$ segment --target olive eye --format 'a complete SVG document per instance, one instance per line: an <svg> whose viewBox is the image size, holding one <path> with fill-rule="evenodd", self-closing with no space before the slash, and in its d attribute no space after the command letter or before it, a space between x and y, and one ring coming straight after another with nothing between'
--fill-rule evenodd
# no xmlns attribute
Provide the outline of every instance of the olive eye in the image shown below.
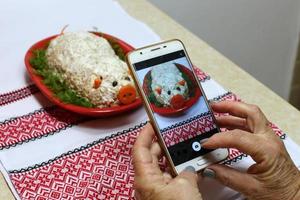
<svg viewBox="0 0 300 200"><path fill-rule="evenodd" d="M181 91L181 88L179 87L175 88L179 91Z"/></svg>
<svg viewBox="0 0 300 200"><path fill-rule="evenodd" d="M101 75L100 77L99 77L101 81L103 78Z"/></svg>
<svg viewBox="0 0 300 200"><path fill-rule="evenodd" d="M169 89L167 92L168 95L171 95L171 91Z"/></svg>
<svg viewBox="0 0 300 200"><path fill-rule="evenodd" d="M117 86L118 82L117 81L113 81L112 85L113 87Z"/></svg>
<svg viewBox="0 0 300 200"><path fill-rule="evenodd" d="M125 79L126 80L130 81L131 80L130 77L126 76Z"/></svg>

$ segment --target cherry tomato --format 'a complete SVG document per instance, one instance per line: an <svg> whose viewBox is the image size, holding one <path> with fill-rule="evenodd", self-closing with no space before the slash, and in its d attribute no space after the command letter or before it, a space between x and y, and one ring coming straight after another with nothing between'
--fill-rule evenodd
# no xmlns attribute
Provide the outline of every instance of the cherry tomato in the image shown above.
<svg viewBox="0 0 300 200"><path fill-rule="evenodd" d="M136 91L134 87L130 85L128 85L121 87L121 88L117 96L118 99L121 103L126 105L131 103L135 101L136 99Z"/></svg>
<svg viewBox="0 0 300 200"><path fill-rule="evenodd" d="M179 94L176 95L172 97L170 102L171 106L175 109L179 109L183 107L185 103L185 100L183 96Z"/></svg>

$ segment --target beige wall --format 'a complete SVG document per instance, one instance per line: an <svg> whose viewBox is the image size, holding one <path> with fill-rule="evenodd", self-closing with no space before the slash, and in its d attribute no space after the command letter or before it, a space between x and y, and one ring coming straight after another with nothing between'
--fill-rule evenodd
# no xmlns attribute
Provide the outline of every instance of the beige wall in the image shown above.
<svg viewBox="0 0 300 200"><path fill-rule="evenodd" d="M149 0L167 13L180 23L197 35L237 64L288 101L291 88L292 76L296 55L298 42L300 19L300 0L228 0L224 1L216 0L186 0L182 1L166 0Z"/></svg>
<svg viewBox="0 0 300 200"><path fill-rule="evenodd" d="M298 48L298 53L296 61L295 66L293 77L292 85L291 88L290 103L296 107L300 110L300 42Z"/></svg>

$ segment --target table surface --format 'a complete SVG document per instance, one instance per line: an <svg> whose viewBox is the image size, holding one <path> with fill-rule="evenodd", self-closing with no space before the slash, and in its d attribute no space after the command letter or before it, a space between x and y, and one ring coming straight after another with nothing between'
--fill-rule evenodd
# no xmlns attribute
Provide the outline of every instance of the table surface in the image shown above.
<svg viewBox="0 0 300 200"><path fill-rule="evenodd" d="M121 5L129 14L145 23L150 27L164 40L177 38L183 41L186 47L190 57L194 65L198 66L227 89L228 90L233 92L243 99L245 102L258 105L266 115L268 119L276 124L296 142L300 145L300 136L299 132L300 128L300 112L295 108L268 88L254 78L224 56L211 47L206 43L186 29L150 3L145 0L117 0ZM0 199L4 199L9 200L14 198L11 193L3 178L0 173ZM147 12L152 14L145 14L145 8L147 8Z"/></svg>

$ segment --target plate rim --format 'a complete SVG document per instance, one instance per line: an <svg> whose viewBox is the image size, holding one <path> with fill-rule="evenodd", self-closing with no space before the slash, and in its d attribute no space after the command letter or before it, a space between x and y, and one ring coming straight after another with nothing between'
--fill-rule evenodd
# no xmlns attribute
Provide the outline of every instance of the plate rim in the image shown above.
<svg viewBox="0 0 300 200"><path fill-rule="evenodd" d="M165 116L169 116L178 114L185 111L193 106L200 97L203 96L203 95L200 89L198 90L196 90L195 96L189 100L187 101L191 103L184 107L179 109L172 109L168 107L169 108L163 108L165 107L160 108L156 106L152 103L150 101L150 105L154 112L161 115ZM194 73L189 69L183 65L178 63L177 64L181 66L179 67L184 67L184 69L190 72L190 76ZM151 71L151 70L144 76L146 77ZM198 80L192 80L194 83ZM144 83L145 81L143 81L143 90L144 88ZM145 78L143 79L145 80Z"/></svg>

